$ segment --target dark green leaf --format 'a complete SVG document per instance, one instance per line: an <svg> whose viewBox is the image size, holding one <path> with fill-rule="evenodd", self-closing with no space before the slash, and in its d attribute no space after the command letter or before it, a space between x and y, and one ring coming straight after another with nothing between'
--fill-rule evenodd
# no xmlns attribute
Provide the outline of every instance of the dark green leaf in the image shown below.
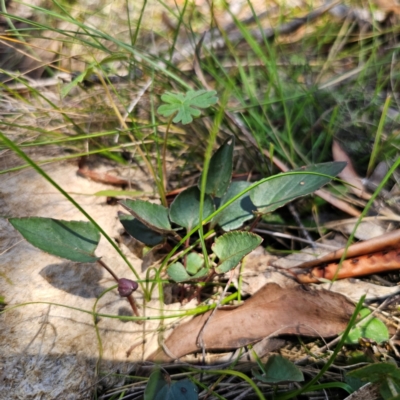
<svg viewBox="0 0 400 400"><path fill-rule="evenodd" d="M254 218L253 210L255 212L255 207L252 202L248 193L246 193L214 217L212 221L212 226L219 225L223 230L228 231L240 228L247 220ZM241 181L232 182L228 190L222 198L221 200L220 207L251 185L249 182Z"/></svg>
<svg viewBox="0 0 400 400"><path fill-rule="evenodd" d="M253 372L254 376L259 380L266 383L272 384L276 384L284 382L300 382L304 381L304 377L302 371L295 365L290 361L286 359L279 355L273 355L269 357L267 362L264 367L266 374L261 375L254 371Z"/></svg>
<svg viewBox="0 0 400 400"><path fill-rule="evenodd" d="M310 174L305 174L287 175L287 173L277 175L274 179L265 182L253 189L250 193L251 199L260 213L269 213L298 197L313 193L331 180L331 178L327 177ZM334 177L343 170L346 165L346 162L331 162L327 163L319 164L295 170L303 172L315 172L325 174Z"/></svg>
<svg viewBox="0 0 400 400"><path fill-rule="evenodd" d="M212 246L213 252L218 256L219 260L217 268L215 269L217 273L224 273L236 267L243 257L256 248L262 242L262 238L255 234L247 232L229 232L217 238Z"/></svg>
<svg viewBox="0 0 400 400"><path fill-rule="evenodd" d="M397 368L394 364L386 363L374 363L376 364L371 364L353 371L349 372L347 375L351 377L358 378L366 382L373 382L371 383L379 382L383 382L386 378L386 377L396 373Z"/></svg>
<svg viewBox="0 0 400 400"><path fill-rule="evenodd" d="M145 225L151 229L163 233L168 233L172 231L172 229L168 217L168 209L160 205L141 200L124 200L119 203L125 208L139 220Z"/></svg>
<svg viewBox="0 0 400 400"><path fill-rule="evenodd" d="M198 389L190 380L186 379L170 383L166 381L163 375L159 369L158 369L152 373L147 384L144 394L144 400L198 400Z"/></svg>
<svg viewBox="0 0 400 400"><path fill-rule="evenodd" d="M185 95L181 93L175 93L167 92L161 97L162 101L170 104L161 105L156 111L166 117L169 117L176 113L176 115L172 122L176 123L181 122L184 124L192 123L194 117L198 117L201 113L198 108L206 108L216 103L218 99L215 91L197 90L199 91L188 91Z"/></svg>
<svg viewBox="0 0 400 400"><path fill-rule="evenodd" d="M180 381L174 382L170 385L167 385L163 387L154 399L155 400L198 400L198 389L189 379L185 379Z"/></svg>
<svg viewBox="0 0 400 400"><path fill-rule="evenodd" d="M396 382L395 380L389 378L384 381L381 385L380 389L380 393L383 399L386 400L400 400L400 382Z"/></svg>
<svg viewBox="0 0 400 400"><path fill-rule="evenodd" d="M193 186L180 193L173 202L170 207L170 219L175 223L186 228L189 232L194 227L199 224L200 191L197 187ZM214 212L214 205L212 199L209 195L205 195L203 211L203 220Z"/></svg>
<svg viewBox="0 0 400 400"><path fill-rule="evenodd" d="M234 136L230 136L220 147L211 158L207 179L206 188L205 192L214 197L222 197L226 191L231 181L233 160L233 152L235 141ZM199 189L201 184L201 176L199 182Z"/></svg>
<svg viewBox="0 0 400 400"><path fill-rule="evenodd" d="M156 369L156 370L152 372L150 376L144 392L144 400L154 400L156 395L163 389L163 387L167 385L167 382L166 382L160 369Z"/></svg>
<svg viewBox="0 0 400 400"><path fill-rule="evenodd" d="M152 230L137 219L131 215L127 215L122 213L118 213L119 220L124 227L127 233L142 243L149 246L154 246L162 242L164 237L158 233Z"/></svg>
<svg viewBox="0 0 400 400"><path fill-rule="evenodd" d="M357 344L360 338L367 338L372 340L378 343L380 343L389 339L389 333L387 328L385 324L379 319L375 317L369 320L362 321L354 328L352 328L346 340L346 343L353 344ZM365 308L360 311L360 316L361 318L365 317L371 313L370 309Z"/></svg>
<svg viewBox="0 0 400 400"><path fill-rule="evenodd" d="M48 218L32 217L27 218L10 218L9 221L21 234L26 240L34 246L50 254L76 262L94 262L100 259L93 254L100 240L100 234L96 227L90 222L76 221L65 221Z"/></svg>

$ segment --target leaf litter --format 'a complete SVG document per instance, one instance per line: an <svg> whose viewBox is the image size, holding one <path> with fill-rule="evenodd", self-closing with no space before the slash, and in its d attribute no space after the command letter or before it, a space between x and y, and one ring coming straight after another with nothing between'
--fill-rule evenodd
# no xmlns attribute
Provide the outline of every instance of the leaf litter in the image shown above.
<svg viewBox="0 0 400 400"><path fill-rule="evenodd" d="M163 347L159 349L149 357L148 361L168 362L182 357L187 354L201 351L202 349L198 342L200 333L205 325L202 335L205 350L222 350L239 348L256 342L268 336L288 334L316 337L331 337L337 335L345 329L354 310L354 305L342 295L323 290L319 291L311 290L299 285L292 288L283 288L276 284L272 283L266 285L240 306L232 310L218 309L211 318L211 311L197 317L188 322L177 327L164 343Z"/></svg>

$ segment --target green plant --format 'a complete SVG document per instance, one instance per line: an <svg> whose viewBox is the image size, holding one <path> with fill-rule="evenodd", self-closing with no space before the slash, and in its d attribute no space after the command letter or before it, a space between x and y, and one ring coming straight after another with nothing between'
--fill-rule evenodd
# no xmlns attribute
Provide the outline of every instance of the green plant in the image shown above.
<svg viewBox="0 0 400 400"><path fill-rule="evenodd" d="M234 144L235 140L233 136L227 138L209 161L208 175L200 177L198 186L189 187L179 194L169 208L143 200L124 200L119 203L134 216L120 214L119 218L128 233L141 242L149 246L153 246L169 240L176 245L165 259L157 275L165 268L170 278L178 282L186 281L228 272L236 266L245 255L249 253L261 243L262 238L243 228L245 222L273 211L296 198L313 192L327 183L344 168L345 162L335 162L316 165L266 178L252 184L248 182L231 182ZM51 254L77 262L97 262L109 272L119 285L124 284L118 291L127 295L136 316L138 312L126 284L126 278L119 279L113 272L94 252L99 242L101 229L93 220L88 222L76 221L63 221L47 218L11 218L10 222L31 244ZM167 107L161 106L158 111L172 115L177 112L176 121L189 121L188 115L198 115L191 106L205 107L216 102L215 92L191 91L186 96L169 94L163 98L171 104ZM209 246L202 246L202 255L198 254L196 248L199 243L206 240ZM6 142L29 161L29 157L15 147L8 139L4 138ZM205 180L205 192L200 191L202 180ZM208 227L207 232L203 234L203 226ZM151 296L152 288L146 295ZM175 254L179 250L184 250L179 254ZM132 285L132 292L137 286ZM177 260L183 258L183 263ZM173 256L173 262L169 263Z"/></svg>
<svg viewBox="0 0 400 400"><path fill-rule="evenodd" d="M354 385L355 390L356 389L366 383L369 382L379 385L381 397L385 400L394 400L400 398L400 371L395 362L391 363L374 363L350 372L346 375L346 379L350 385Z"/></svg>
<svg viewBox="0 0 400 400"><path fill-rule="evenodd" d="M141 242L149 246L153 246L165 240L177 244L164 261L163 268L179 248L184 247L178 258L184 258L183 263L175 260L166 267L168 275L177 282L186 281L203 277L211 272L219 274L227 272L236 267L242 258L262 242L260 237L243 228L245 222L271 212L296 198L313 192L328 182L344 168L344 163L328 163L312 166L266 178L252 184L244 181L231 182L234 141L234 137L229 137L220 147L211 158L209 172L207 176L202 213L202 221L200 221L199 212L201 193L199 189L202 177L200 177L198 185L186 189L178 195L169 208L143 200L125 200L120 202L133 216L120 215L120 219L128 233ZM194 252L201 239L196 234L201 224L209 229L203 235L210 243L211 255L203 252L202 256Z"/></svg>

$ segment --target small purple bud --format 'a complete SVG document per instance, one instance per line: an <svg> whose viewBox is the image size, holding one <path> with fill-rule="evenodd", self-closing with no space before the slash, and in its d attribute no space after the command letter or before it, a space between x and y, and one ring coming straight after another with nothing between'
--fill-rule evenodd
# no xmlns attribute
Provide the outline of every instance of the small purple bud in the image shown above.
<svg viewBox="0 0 400 400"><path fill-rule="evenodd" d="M138 283L132 280L124 278L122 278L118 280L118 291L121 297L127 297L138 288Z"/></svg>

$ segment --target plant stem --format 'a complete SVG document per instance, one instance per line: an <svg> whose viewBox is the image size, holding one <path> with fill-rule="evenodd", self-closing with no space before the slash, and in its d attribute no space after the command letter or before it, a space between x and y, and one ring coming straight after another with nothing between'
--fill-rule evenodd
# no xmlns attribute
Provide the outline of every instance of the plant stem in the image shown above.
<svg viewBox="0 0 400 400"><path fill-rule="evenodd" d="M162 183L163 189L163 193L160 193L161 201L164 206L167 206L166 196L165 195L167 188L167 177L166 158L167 144L169 132L172 122L173 116L171 116L169 120L167 125L166 130L164 137L162 152L162 168L160 180Z"/></svg>
<svg viewBox="0 0 400 400"><path fill-rule="evenodd" d="M224 116L225 106L229 95L228 91L225 91L221 104L220 108L218 112L213 125L210 132L210 136L208 141L206 150L201 181L200 186L200 193L199 216L199 226L198 230L203 254L204 258L205 266L208 270L210 269L208 255L204 237L203 222L203 215L204 201L206 193L207 177L210 163L212 155L213 146L216 140L219 130L220 125Z"/></svg>
<svg viewBox="0 0 400 400"><path fill-rule="evenodd" d="M104 268L107 270L117 283L119 279L111 269L112 268L110 268L100 259L96 261L99 263L97 264L99 264Z"/></svg>

